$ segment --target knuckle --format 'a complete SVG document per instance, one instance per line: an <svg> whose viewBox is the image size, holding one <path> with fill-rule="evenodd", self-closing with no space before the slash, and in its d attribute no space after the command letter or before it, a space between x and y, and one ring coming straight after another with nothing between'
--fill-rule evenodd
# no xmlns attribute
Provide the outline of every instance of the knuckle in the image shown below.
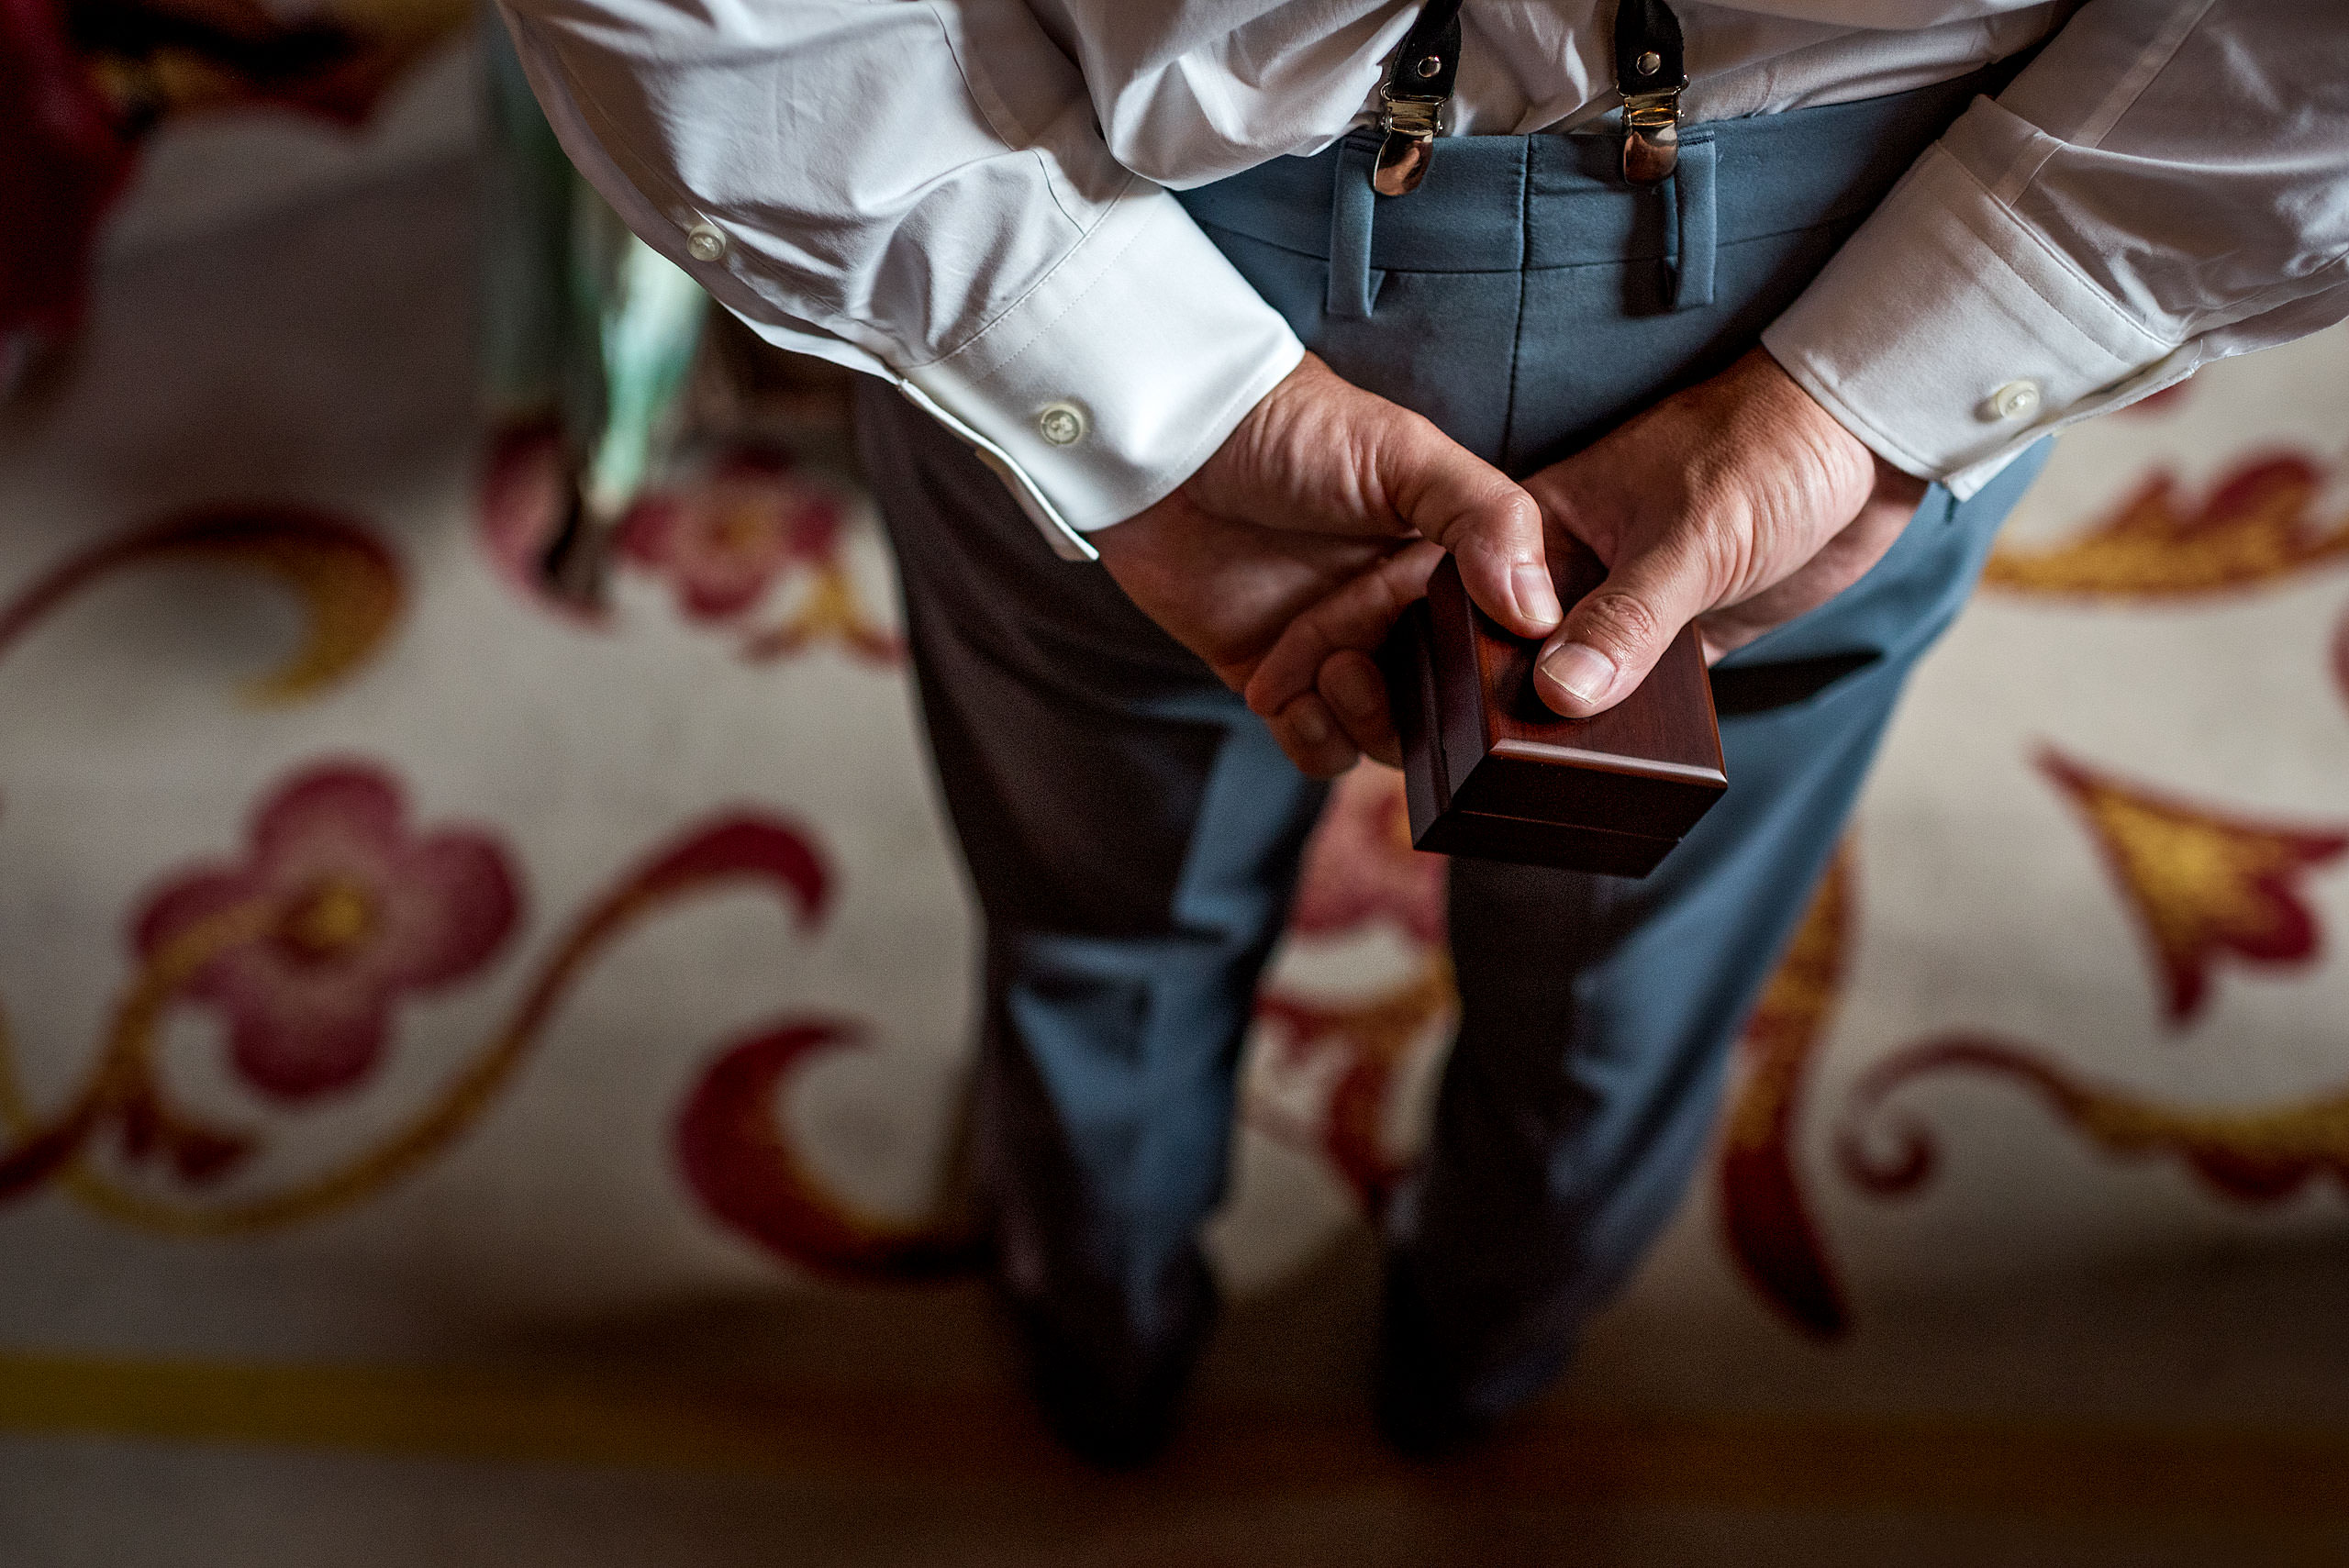
<svg viewBox="0 0 2349 1568"><path fill-rule="evenodd" d="M1663 618L1642 598L1626 591L1600 589L1586 598L1577 611L1578 633L1619 654L1651 648L1665 639Z"/></svg>
<svg viewBox="0 0 2349 1568"><path fill-rule="evenodd" d="M1485 525L1476 532L1493 550L1514 561L1532 558L1542 538L1542 512L1533 497L1517 485L1503 481L1497 484L1481 508Z"/></svg>
<svg viewBox="0 0 2349 1568"><path fill-rule="evenodd" d="M1291 661L1268 658L1239 689L1250 709L1259 717L1269 719L1277 717L1303 687Z"/></svg>
<svg viewBox="0 0 2349 1568"><path fill-rule="evenodd" d="M1694 539L1698 563L1716 584L1736 583L1745 576L1757 551L1766 551L1770 529L1768 518L1758 517L1749 508L1725 500L1706 506L1697 514L1701 523Z"/></svg>

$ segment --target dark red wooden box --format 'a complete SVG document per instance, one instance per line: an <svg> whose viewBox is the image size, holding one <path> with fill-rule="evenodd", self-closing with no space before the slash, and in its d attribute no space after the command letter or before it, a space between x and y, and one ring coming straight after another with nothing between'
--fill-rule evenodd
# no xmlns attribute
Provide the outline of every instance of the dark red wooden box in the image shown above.
<svg viewBox="0 0 2349 1568"><path fill-rule="evenodd" d="M1540 643L1515 638L1475 606L1449 557L1436 571L1428 596L1400 623L1383 655L1402 748L1413 843L1424 851L1633 877L1647 875L1727 788L1713 700L1696 631L1686 628L1636 693L1608 711L1584 721L1561 717L1541 702L1531 680ZM1601 579L1604 569L1586 550L1553 565L1563 603L1572 606Z"/></svg>

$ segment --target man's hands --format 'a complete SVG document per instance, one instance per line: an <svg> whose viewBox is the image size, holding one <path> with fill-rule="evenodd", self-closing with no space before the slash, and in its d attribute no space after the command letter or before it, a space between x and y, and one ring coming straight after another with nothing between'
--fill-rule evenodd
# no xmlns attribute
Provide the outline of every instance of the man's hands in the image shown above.
<svg viewBox="0 0 2349 1568"><path fill-rule="evenodd" d="M1397 760L1386 695L1371 655L1449 549L1476 602L1520 636L1551 634L1537 664L1537 691L1560 714L1586 717L1634 691L1684 625L1696 621L1710 660L1825 602L1864 574L1900 534L1926 484L1880 462L1758 348L1719 376L1657 404L1584 450L1516 485L1419 417L1344 382L1311 355L1257 406L1201 470L1157 506L1092 536L1111 573L1138 605L1249 699L1300 768L1321 777L1343 771L1361 752ZM1562 620L1544 555L1578 539L1609 565L1609 577Z"/></svg>
<svg viewBox="0 0 2349 1568"><path fill-rule="evenodd" d="M1526 492L1418 416L1341 380L1310 354L1252 411L1204 466L1164 501L1091 537L1106 566L1135 603L1237 690L1247 690L1265 654L1286 636L1316 639L1305 684L1266 717L1291 760L1319 777L1344 771L1358 753L1350 733L1387 736L1384 692L1366 652L1420 593L1443 548L1455 553L1472 595L1494 617L1526 637L1551 632L1562 617L1542 553L1542 516ZM1330 663L1339 723L1314 686L1323 662ZM1308 642L1296 641L1297 660L1308 659Z"/></svg>
<svg viewBox="0 0 2349 1568"><path fill-rule="evenodd" d="M1719 376L1663 401L1584 450L1530 477L1524 486L1541 507L1551 550L1579 539L1611 568L1606 581L1578 604L1545 646L1537 665L1536 688L1547 705L1568 717L1586 717L1615 705L1637 687L1683 626L1697 621L1709 662L1831 598L1865 573L1897 539L1920 499L1926 483L1882 463L1758 348ZM1257 665L1246 689L1252 708L1275 722L1301 707L1339 719L1351 746L1392 762L1396 741L1371 654L1405 606L1385 593L1352 582L1301 614Z"/></svg>

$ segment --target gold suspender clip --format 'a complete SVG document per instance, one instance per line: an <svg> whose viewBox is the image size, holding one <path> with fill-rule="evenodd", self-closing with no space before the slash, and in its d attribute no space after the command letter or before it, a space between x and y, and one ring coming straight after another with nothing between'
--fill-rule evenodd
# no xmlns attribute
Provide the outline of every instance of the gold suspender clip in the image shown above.
<svg viewBox="0 0 2349 1568"><path fill-rule="evenodd" d="M1374 189L1381 195L1399 196L1418 188L1432 158L1432 141L1440 132L1442 100L1395 96L1383 91L1380 126L1384 134L1373 175Z"/></svg>
<svg viewBox="0 0 2349 1568"><path fill-rule="evenodd" d="M1678 147L1679 99L1687 83L1651 93L1624 95L1622 166L1625 181L1635 185L1654 185L1668 178L1675 169Z"/></svg>
<svg viewBox="0 0 2349 1568"><path fill-rule="evenodd" d="M1614 50L1618 89L1622 97L1622 174L1627 183L1636 186L1656 185L1670 177L1676 166L1681 95L1687 85L1682 32L1667 0L1619 0L1615 21Z"/></svg>

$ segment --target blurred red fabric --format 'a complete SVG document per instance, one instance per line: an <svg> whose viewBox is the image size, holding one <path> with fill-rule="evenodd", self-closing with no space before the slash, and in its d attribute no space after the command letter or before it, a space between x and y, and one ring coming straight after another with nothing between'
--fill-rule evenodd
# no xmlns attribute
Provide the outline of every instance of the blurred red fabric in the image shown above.
<svg viewBox="0 0 2349 1568"><path fill-rule="evenodd" d="M89 260L98 225L128 178L134 150L72 45L61 8L53 0L0 0L0 210L8 219L0 225L0 338L28 329L58 338L71 331L84 308Z"/></svg>

